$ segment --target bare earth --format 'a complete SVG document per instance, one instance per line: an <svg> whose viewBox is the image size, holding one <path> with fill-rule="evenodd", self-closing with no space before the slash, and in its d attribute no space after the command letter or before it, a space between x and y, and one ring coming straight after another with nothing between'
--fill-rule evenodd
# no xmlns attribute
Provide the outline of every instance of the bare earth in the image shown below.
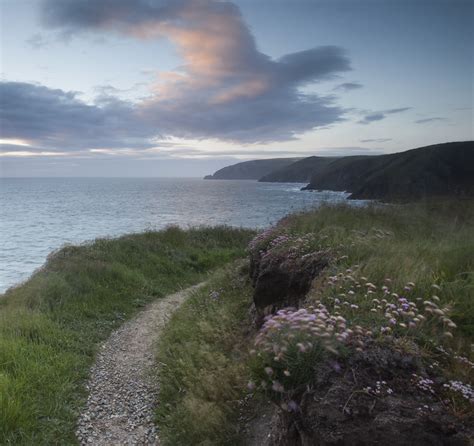
<svg viewBox="0 0 474 446"><path fill-rule="evenodd" d="M108 445L112 446L127 445L160 445L157 429L153 422L154 410L158 403L159 384L156 379L151 379L150 372L154 363L154 346L162 330L172 313L196 290L205 284L202 283L156 301L148 306L134 318L117 329L103 345L91 370L91 374L87 387L89 394L86 407L80 416L76 435L81 445Z"/></svg>

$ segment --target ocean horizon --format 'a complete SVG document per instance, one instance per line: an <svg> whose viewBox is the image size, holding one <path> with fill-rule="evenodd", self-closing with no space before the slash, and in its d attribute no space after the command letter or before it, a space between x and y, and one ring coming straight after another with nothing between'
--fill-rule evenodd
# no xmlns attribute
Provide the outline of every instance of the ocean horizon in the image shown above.
<svg viewBox="0 0 474 446"><path fill-rule="evenodd" d="M252 228L262 228L272 224L289 213L307 210L328 202L345 202L348 194L340 192L309 192L300 190L304 183L261 183L250 180L204 180L197 178L73 177L69 178L12 177L0 179L0 243L2 247L0 254L0 289L1 293L29 278L34 271L43 265L50 253L68 244L80 244L99 238L119 236L123 234L162 229L172 224L183 228L202 225L223 225Z"/></svg>

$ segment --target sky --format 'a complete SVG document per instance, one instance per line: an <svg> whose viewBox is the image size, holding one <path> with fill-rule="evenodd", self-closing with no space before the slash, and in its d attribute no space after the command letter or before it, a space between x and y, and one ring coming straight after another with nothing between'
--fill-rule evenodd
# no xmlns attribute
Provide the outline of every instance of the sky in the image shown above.
<svg viewBox="0 0 474 446"><path fill-rule="evenodd" d="M474 0L0 0L1 30L0 55L0 176L201 176L238 161L250 159L320 155L334 156L391 153L431 144L473 139Z"/></svg>

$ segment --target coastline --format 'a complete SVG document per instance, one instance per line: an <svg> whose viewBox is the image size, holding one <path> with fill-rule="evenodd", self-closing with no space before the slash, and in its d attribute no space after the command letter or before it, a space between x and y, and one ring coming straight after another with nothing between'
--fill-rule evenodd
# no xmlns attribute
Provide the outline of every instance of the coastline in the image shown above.
<svg viewBox="0 0 474 446"><path fill-rule="evenodd" d="M38 444L75 443L76 416L86 399L85 383L99 345L117 328L152 301L208 278L210 273L237 259L246 259L249 240L256 234L252 231L226 227L183 229L172 227L162 231L128 235L113 239L101 239L86 245L65 247L49 257L46 265L23 284L8 291L0 301L0 352L5 360L0 366L5 399L1 400L3 418L0 439L20 445L31 444L33 437ZM470 298L472 276L463 272L472 270L472 251L474 247L473 206L447 202L392 206L323 206L317 210L289 215L276 226L267 228L250 246L259 246L253 255L260 256L269 248L259 243L281 244L272 256L296 251L307 262L306 250L329 253L332 259L314 284L322 286L334 274L360 269L358 273L379 286L389 276L392 288L398 291L409 282L415 283L420 296L429 296L433 284L439 287L443 304L452 306L450 318L457 327L454 344L465 345L474 338L474 315ZM166 372L160 379L162 404L155 417L163 426L164 444L172 444L176 435L202 435L203 441L238 432L242 437L254 427L245 423L239 427L239 412L231 401L241 400L248 416L259 418L260 396L246 397L246 381L262 375L261 363L250 358L248 347L258 333L259 289L251 272L262 259L255 256L253 265L244 260L212 276L208 286L198 292L171 319L160 342L158 362L167 364ZM261 271L271 279L275 273L271 256L266 256ZM329 290L309 287L307 299L321 299ZM286 285L281 282L277 288L269 288L275 300ZM201 417L208 402L212 400L213 416ZM294 274L308 270L298 267L292 275L295 285L305 279ZM176 393L175 385L188 390ZM277 299L272 305L286 305ZM267 399L276 396L263 392ZM198 434L192 426L201 427Z"/></svg>
<svg viewBox="0 0 474 446"><path fill-rule="evenodd" d="M54 178L28 179L3 180L0 196L1 213L0 218L2 252L0 254L0 283L5 284L2 289L26 281L36 269L41 267L52 250L60 249L64 244L81 244L91 242L97 238L107 238L153 230L160 230L169 225L178 225L182 227L228 225L235 227L263 228L275 222L288 213L317 206L326 196L305 194L292 184L262 184L252 181L221 181L211 182L198 179L138 179L102 178L81 179ZM341 200L340 196L334 195L328 199Z"/></svg>
<svg viewBox="0 0 474 446"><path fill-rule="evenodd" d="M113 239L100 239L86 245L65 247L49 257L45 265L28 280L19 286L9 289L0 301L0 372L2 391L0 398L0 443L12 443L18 445L43 444L76 444L75 430L79 408L83 406L86 396L85 382L99 345L111 332L133 316L148 303L205 279L210 271L244 254L245 247L253 231L220 227L183 230L176 227L171 227L162 231L128 235Z"/></svg>

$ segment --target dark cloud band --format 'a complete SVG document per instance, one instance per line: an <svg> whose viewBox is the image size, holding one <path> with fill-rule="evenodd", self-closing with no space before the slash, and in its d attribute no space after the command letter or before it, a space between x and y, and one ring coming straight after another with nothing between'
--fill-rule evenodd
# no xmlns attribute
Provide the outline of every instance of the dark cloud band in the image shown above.
<svg viewBox="0 0 474 446"><path fill-rule="evenodd" d="M369 124L373 122L378 121L385 119L388 115L402 113L411 109L413 107L403 107L399 108L395 108L381 111L368 114L363 117L363 119L358 121L359 124Z"/></svg>
<svg viewBox="0 0 474 446"><path fill-rule="evenodd" d="M51 101L48 106L56 109L50 115L75 112L75 126L82 126L83 130L91 123L93 129L89 133L100 134L100 144L128 146L141 134L144 141L157 134L168 136L203 139L210 138L247 143L289 140L304 132L343 120L344 110L335 104L335 97L301 93L302 86L334 77L336 74L350 70L350 61L343 49L335 46L325 46L288 54L276 60L258 51L254 38L244 21L237 6L228 1L206 0L45 0L42 4L43 23L69 36L82 32L117 33L140 39L153 39L168 38L176 44L184 60L183 67L152 85L150 96L141 102L133 104L121 101L111 106L89 107L74 97L65 102L60 98L67 94L50 91ZM125 144L114 135L118 125L122 126L120 136L126 139ZM43 128L47 127L54 133L54 124L42 123ZM61 120L65 133L69 132L66 120ZM126 137L125 131L132 131L132 138ZM29 132L18 123L17 128ZM29 90L24 84L21 89Z"/></svg>

